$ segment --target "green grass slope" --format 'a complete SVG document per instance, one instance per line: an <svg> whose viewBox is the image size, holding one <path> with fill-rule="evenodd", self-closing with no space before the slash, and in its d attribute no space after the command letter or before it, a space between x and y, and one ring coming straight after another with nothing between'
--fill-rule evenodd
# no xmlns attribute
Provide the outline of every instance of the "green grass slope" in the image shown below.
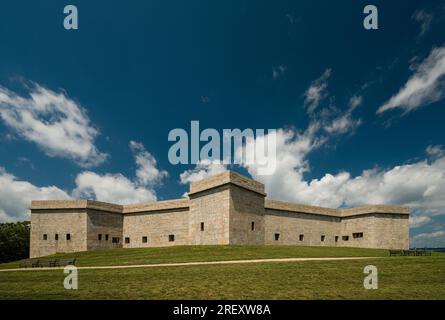
<svg viewBox="0 0 445 320"><path fill-rule="evenodd" d="M76 256L79 260L79 266L135 264L268 258L301 257L378 256L383 258L376 259L337 261L273 262L262 263L142 268L118 269L78 269L78 290L66 290L63 286L64 275L63 270L0 272L0 299L445 299L445 254L437 254L427 257L388 257L387 250L373 250L348 248L278 247L205 246L203 247L180 247L137 249L124 249L61 255L57 257ZM378 269L378 290L367 290L362 286L365 275L362 271L366 265L375 265Z"/></svg>
<svg viewBox="0 0 445 320"><path fill-rule="evenodd" d="M61 254L52 255L44 258L77 258L76 266L96 266L119 265L145 264L166 263L208 261L235 260L252 259L286 258L303 257L360 257L388 256L388 251L379 249L345 248L335 247L312 247L290 246L250 246L223 245L219 246L181 246L146 248L124 249L117 249ZM0 269L19 267L20 261L15 262L0 264Z"/></svg>

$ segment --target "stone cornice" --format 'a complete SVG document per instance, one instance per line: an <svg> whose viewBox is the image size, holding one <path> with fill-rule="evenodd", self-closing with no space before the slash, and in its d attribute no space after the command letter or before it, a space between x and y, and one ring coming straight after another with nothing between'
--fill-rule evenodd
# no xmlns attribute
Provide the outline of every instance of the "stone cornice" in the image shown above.
<svg viewBox="0 0 445 320"><path fill-rule="evenodd" d="M219 187L225 185L229 184L233 184L248 190L255 192L264 196L266 196L264 189L264 185L257 181L250 179L232 171L227 170L221 173L199 181L191 183L189 195L191 195Z"/></svg>
<svg viewBox="0 0 445 320"><path fill-rule="evenodd" d="M265 204L265 208L268 209L286 211L300 213L321 215L337 217L341 218L346 217L369 214L394 214L409 215L409 208L404 206L376 205L369 205L361 207L352 208L344 209L337 209L293 203L283 201L273 200L266 199Z"/></svg>

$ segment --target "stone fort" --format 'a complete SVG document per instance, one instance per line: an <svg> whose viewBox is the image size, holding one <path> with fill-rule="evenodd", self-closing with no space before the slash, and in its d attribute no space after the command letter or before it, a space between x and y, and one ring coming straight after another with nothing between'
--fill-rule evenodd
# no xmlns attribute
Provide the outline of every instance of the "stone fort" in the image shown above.
<svg viewBox="0 0 445 320"><path fill-rule="evenodd" d="M222 173L191 184L187 198L139 204L120 205L88 200L57 200L33 201L31 207L31 224L30 257L38 257L61 252L71 252L97 250L111 248L132 248L180 245L280 245L331 246L396 249L409 249L409 208L399 206L375 205L346 209L334 209L267 199L263 184L231 171L226 171Z"/></svg>

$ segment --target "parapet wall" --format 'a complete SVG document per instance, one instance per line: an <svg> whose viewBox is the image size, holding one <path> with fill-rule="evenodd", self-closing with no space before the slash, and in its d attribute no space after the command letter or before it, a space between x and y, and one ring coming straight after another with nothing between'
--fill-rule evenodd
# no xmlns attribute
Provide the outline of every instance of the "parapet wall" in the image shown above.
<svg viewBox="0 0 445 320"><path fill-rule="evenodd" d="M274 244L324 246L338 246L372 248L403 249L409 249L409 208L401 206L375 205L346 209L336 209L305 205L273 200L266 200L266 244Z"/></svg>

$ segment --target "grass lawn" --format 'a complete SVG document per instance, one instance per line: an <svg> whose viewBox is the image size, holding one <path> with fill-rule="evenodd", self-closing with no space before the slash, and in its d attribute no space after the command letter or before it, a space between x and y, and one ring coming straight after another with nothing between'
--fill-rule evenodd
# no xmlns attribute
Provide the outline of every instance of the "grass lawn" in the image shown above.
<svg viewBox="0 0 445 320"><path fill-rule="evenodd" d="M219 246L179 246L148 248L122 249L116 249L51 255L45 258L77 258L76 266L95 266L145 264L185 262L208 261L280 258L307 257L361 257L388 256L388 250L352 248L328 247L277 246L250 246L223 245ZM0 264L0 269L11 268L18 268L20 261L10 263Z"/></svg>
<svg viewBox="0 0 445 320"><path fill-rule="evenodd" d="M339 261L318 261L217 265L95 270L79 270L79 290L64 290L63 285L64 274L62 270L10 272L0 272L0 299L445 299L445 255L437 254L429 257L387 257L379 259ZM387 256L386 250L374 250L338 248L272 247L253 247L223 246L221 247L180 247L141 249L127 249L75 254L79 259L79 265L91 265L96 263L101 265L218 260L260 258L349 256ZM363 285L364 276L363 268L370 263L378 268L379 289L375 290L364 290Z"/></svg>

